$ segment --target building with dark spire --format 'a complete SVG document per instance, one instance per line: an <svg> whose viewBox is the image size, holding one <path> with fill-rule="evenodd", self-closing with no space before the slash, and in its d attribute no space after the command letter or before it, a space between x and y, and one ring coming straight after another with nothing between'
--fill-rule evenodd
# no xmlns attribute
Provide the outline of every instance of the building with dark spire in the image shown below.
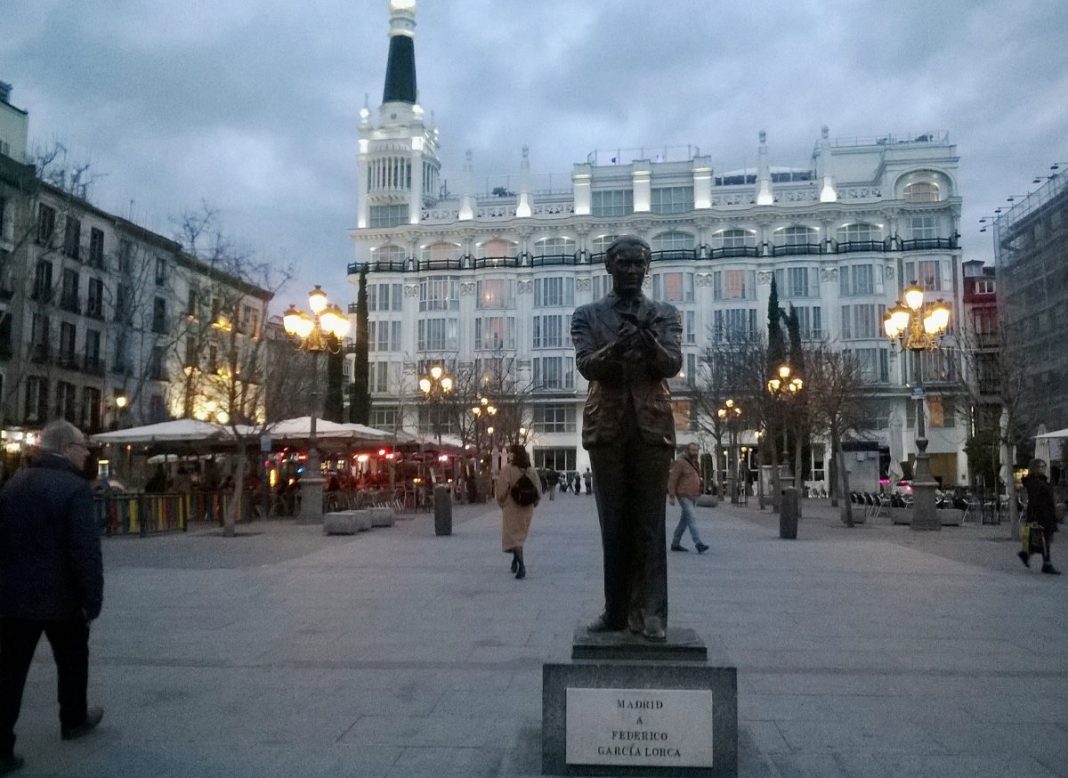
<svg viewBox="0 0 1068 778"><path fill-rule="evenodd" d="M764 332L771 279L775 277L782 305L796 309L805 339L833 341L857 355L875 394L870 436L889 449L891 415L905 428L906 459L915 453L915 407L904 359L890 348L882 329L882 316L913 280L960 312L961 276L958 225L961 207L956 149L945 132L839 139L822 127L810 160L778 165L762 131L754 150L757 167L714 166L712 155L695 146L613 149L582 154L568 175L532 175L532 151L516 146L519 174L476 180L474 159L468 151L456 193L440 186L439 131L427 123L415 89L415 1L391 0L386 84L376 122L368 106L360 110L358 207L350 279L355 286L361 270L368 269L372 426L429 433L444 424L444 432L471 441L470 413L445 414L426 403L416 383L430 365L443 365L461 385L492 386L530 387L523 395L523 426L536 465L580 472L588 463L578 441L587 383L577 374L569 331L573 308L606 294L610 282L603 265L604 251L617 235L636 233L652 244L654 259L647 283L650 297L675 304L683 316L684 369L672 383L680 446L694 439L707 451L714 447L692 401L708 345ZM956 422L958 362L944 354L926 368L932 468L946 486L966 482L968 468L962 451L967 426ZM817 444L806 467L811 481L825 481L823 448ZM747 448L756 443L755 429L741 436ZM509 397L490 397L503 406Z"/></svg>

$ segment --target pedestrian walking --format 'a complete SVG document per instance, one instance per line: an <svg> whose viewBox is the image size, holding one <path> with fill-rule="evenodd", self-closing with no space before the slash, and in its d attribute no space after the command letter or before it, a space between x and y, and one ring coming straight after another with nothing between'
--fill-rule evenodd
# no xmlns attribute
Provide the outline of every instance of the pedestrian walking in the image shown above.
<svg viewBox="0 0 1068 778"><path fill-rule="evenodd" d="M535 508L540 501L538 473L532 465L526 450L521 444L508 447L508 463L502 468L498 478L496 499L502 510L502 550L506 553L512 553L511 571L519 581L527 577L524 556L524 547Z"/></svg>
<svg viewBox="0 0 1068 778"><path fill-rule="evenodd" d="M582 490L581 489L581 479L580 475L577 470L571 473L572 480L573 492L576 495L580 495Z"/></svg>
<svg viewBox="0 0 1068 778"><path fill-rule="evenodd" d="M585 494L588 495L592 493L592 473L588 466L582 476L584 482Z"/></svg>
<svg viewBox="0 0 1068 778"><path fill-rule="evenodd" d="M546 482L550 501L554 500L556 488L560 480L560 474L555 469L550 467L546 474Z"/></svg>
<svg viewBox="0 0 1068 778"><path fill-rule="evenodd" d="M698 554L702 554L710 548L702 542L699 536L695 519L695 500L701 493L701 481L698 466L700 449L696 443L690 443L684 453L672 464L668 480L668 495L670 504L674 505L677 499L680 507L680 518L674 532L670 550L682 552L689 550L680 544L684 533L688 528Z"/></svg>
<svg viewBox="0 0 1068 778"><path fill-rule="evenodd" d="M57 671L62 740L71 740L87 734L100 722L104 709L87 706L89 624L100 614L103 596L103 575L100 542L94 521L91 489L82 472L89 453L84 434L67 421L56 420L42 430L40 455L0 488L0 775L21 768L24 759L14 753L15 733L26 677L42 632L51 645Z"/></svg>
<svg viewBox="0 0 1068 778"><path fill-rule="evenodd" d="M1037 525L1031 531L1040 531L1042 535L1042 552L1043 564L1040 572L1058 576L1060 572L1051 564L1050 549L1054 533L1057 529L1054 492L1045 473L1046 465L1042 459L1033 459L1029 466L1029 474L1022 480L1027 494L1027 519L1029 524ZM1025 566L1030 567L1030 548L1019 551L1018 555Z"/></svg>

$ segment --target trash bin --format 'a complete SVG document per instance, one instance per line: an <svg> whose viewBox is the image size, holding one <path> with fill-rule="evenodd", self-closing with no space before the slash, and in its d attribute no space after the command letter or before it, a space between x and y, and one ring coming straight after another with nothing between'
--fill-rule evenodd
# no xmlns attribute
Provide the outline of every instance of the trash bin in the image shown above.
<svg viewBox="0 0 1068 778"><path fill-rule="evenodd" d="M798 522L800 511L799 491L794 487L788 487L783 490L779 524L780 538L787 539L796 539Z"/></svg>
<svg viewBox="0 0 1068 778"><path fill-rule="evenodd" d="M442 485L434 486L434 519L435 533L437 536L452 535L452 495L450 485Z"/></svg>

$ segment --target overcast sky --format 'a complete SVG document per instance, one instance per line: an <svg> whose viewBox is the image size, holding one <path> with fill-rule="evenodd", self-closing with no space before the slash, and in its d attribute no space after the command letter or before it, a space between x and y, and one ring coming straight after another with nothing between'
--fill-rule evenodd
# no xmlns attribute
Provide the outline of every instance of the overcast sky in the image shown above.
<svg viewBox="0 0 1068 778"><path fill-rule="evenodd" d="M417 0L416 54L420 102L440 127L444 176L459 187L465 150L473 151L476 178L500 178L518 171L522 145L530 146L531 171L566 184L572 167L594 149L697 145L719 171L756 165L757 132L767 130L771 165L806 166L824 123L834 138L947 130L959 153L964 258L992 259L990 233L980 234L978 221L1014 195L1026 194L1054 162L1068 163L1068 3L1061 0L675 0ZM175 216L206 201L220 211L228 236L272 261L297 265L297 280L275 302L277 311L318 282L343 304L352 298L344 268L354 257L348 231L355 223L357 123L365 93L376 116L382 93L388 43L388 0L2 0L0 79L13 84L12 104L30 112L31 147L62 142L73 161L89 161L96 176L90 199L159 232L173 236Z"/></svg>

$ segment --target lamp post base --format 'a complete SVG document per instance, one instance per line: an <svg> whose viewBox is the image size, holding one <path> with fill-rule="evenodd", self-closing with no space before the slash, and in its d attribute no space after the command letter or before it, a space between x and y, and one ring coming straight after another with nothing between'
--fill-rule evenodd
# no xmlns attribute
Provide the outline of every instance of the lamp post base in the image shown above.
<svg viewBox="0 0 1068 778"><path fill-rule="evenodd" d="M301 504L297 519L297 524L321 524L323 520L323 486L325 479L318 477L305 477L301 481Z"/></svg>
<svg viewBox="0 0 1068 778"><path fill-rule="evenodd" d="M917 439L917 445L919 450L916 458L915 477L913 483L913 499L911 529L922 531L941 531L941 522L937 515L935 494L938 484L931 475L929 460L929 456L926 452L927 444L927 439Z"/></svg>

